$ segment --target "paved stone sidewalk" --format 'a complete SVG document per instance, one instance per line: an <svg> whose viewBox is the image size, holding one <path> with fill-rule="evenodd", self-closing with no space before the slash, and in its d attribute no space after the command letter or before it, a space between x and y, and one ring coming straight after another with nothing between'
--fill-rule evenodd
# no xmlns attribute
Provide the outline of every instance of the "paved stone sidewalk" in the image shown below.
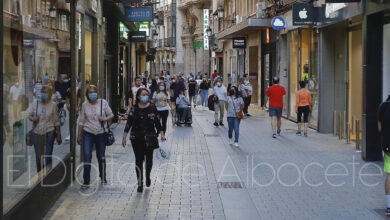
<svg viewBox="0 0 390 220"><path fill-rule="evenodd" d="M134 157L130 146L124 149L120 145L109 147L107 155L109 163L108 169L110 184L103 186L98 185L85 192L80 191L80 185L75 183L64 193L47 215L45 219L227 219L231 220L246 219L382 219L385 203L383 192L383 163L365 163L360 158L360 154L355 152L352 145L347 145L330 135L319 134L311 130L308 138L295 136L295 123L284 120L282 136L272 140L268 118L262 114L242 120L240 132L240 148L229 146L227 136L227 127L213 127L213 113L208 111L194 110L194 126L190 128L168 126L168 141L172 154L169 160L160 159L156 150L152 178L152 187L141 194L136 192L136 179L134 169ZM123 125L116 130L119 145ZM369 176L358 175L363 174L377 174Z"/></svg>

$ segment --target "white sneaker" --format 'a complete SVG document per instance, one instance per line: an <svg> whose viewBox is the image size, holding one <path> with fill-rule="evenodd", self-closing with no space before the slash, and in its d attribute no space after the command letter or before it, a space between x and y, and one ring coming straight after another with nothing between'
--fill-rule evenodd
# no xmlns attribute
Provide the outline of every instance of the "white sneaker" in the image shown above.
<svg viewBox="0 0 390 220"><path fill-rule="evenodd" d="M65 140L66 141L70 141L70 135L66 137Z"/></svg>
<svg viewBox="0 0 390 220"><path fill-rule="evenodd" d="M232 145L233 144L233 140L231 139L229 139L229 145Z"/></svg>
<svg viewBox="0 0 390 220"><path fill-rule="evenodd" d="M235 142L234 145L235 147L239 147L239 146L238 142Z"/></svg>

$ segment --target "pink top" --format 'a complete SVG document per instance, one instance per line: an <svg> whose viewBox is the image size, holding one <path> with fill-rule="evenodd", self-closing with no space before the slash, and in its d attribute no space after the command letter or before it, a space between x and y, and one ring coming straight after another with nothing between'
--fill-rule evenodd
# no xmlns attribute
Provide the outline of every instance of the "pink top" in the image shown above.
<svg viewBox="0 0 390 220"><path fill-rule="evenodd" d="M296 94L296 112L298 109L298 107L305 106L309 106L311 110L312 100L312 99L310 91L306 89L300 89Z"/></svg>

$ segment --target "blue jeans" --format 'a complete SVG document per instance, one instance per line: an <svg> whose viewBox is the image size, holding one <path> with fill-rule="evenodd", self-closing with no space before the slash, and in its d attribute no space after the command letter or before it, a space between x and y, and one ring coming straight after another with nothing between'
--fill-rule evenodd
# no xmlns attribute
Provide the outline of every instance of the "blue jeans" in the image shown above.
<svg viewBox="0 0 390 220"><path fill-rule="evenodd" d="M41 172L39 171L43 168L42 166L42 162L41 162L43 155L45 158L45 166L51 165L52 163L52 155L54 143L56 135L56 131L52 131L43 135L33 134L33 144L35 152L36 160L36 164L37 172Z"/></svg>
<svg viewBox="0 0 390 220"><path fill-rule="evenodd" d="M202 102L202 105L206 107L207 105L208 94L208 90L200 90L200 94Z"/></svg>
<svg viewBox="0 0 390 220"><path fill-rule="evenodd" d="M96 151L96 155L98 160L99 172L99 177L104 178L106 175L106 169L105 150L106 146L105 145L105 135L104 133L96 135L93 134L83 130L82 137L83 146L83 150L84 158L83 156L84 170L83 176L84 180L84 184L89 184L90 182L91 163L92 157L93 146L95 145Z"/></svg>
<svg viewBox="0 0 390 220"><path fill-rule="evenodd" d="M231 139L233 135L233 131L234 129L235 137L235 142L238 142L239 136L239 130L240 120L236 117L229 117L227 118L228 124L228 133L229 139Z"/></svg>

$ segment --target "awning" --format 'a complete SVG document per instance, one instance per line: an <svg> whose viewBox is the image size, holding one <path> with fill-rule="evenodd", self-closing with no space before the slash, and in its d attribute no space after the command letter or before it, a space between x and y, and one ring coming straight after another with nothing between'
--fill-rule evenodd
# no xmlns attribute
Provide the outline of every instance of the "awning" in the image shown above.
<svg viewBox="0 0 390 220"><path fill-rule="evenodd" d="M271 25L272 19L271 19L250 18L249 18L217 34L217 38L218 40L223 39L230 39L237 36L245 36L252 33L266 28L271 27Z"/></svg>

